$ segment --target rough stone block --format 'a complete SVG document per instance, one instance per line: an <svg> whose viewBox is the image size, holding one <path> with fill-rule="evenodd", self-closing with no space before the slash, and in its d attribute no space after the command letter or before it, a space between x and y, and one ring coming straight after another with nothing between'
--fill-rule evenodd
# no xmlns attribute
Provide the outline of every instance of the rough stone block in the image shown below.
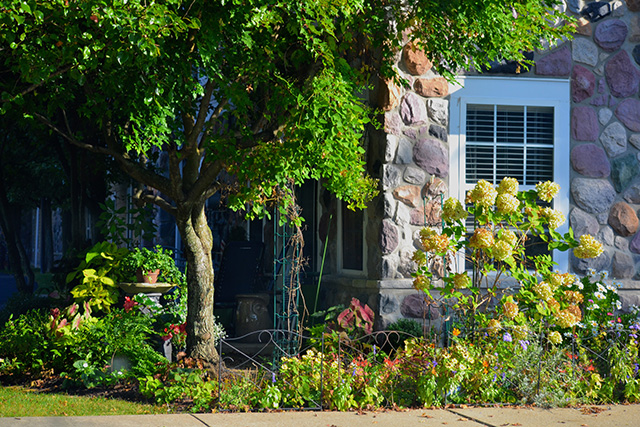
<svg viewBox="0 0 640 427"><path fill-rule="evenodd" d="M596 219L582 210L578 208L574 208L570 214L570 223L574 233L575 238L577 239L584 234L588 234L594 236L597 234L600 227Z"/></svg>
<svg viewBox="0 0 640 427"><path fill-rule="evenodd" d="M624 100L619 104L615 110L615 114L618 119L629 129L635 132L640 132L640 100L630 98Z"/></svg>
<svg viewBox="0 0 640 427"><path fill-rule="evenodd" d="M611 57L606 64L605 69L605 76L612 95L621 98L629 97L637 94L640 82L640 74L630 60L629 54L623 50Z"/></svg>
<svg viewBox="0 0 640 427"><path fill-rule="evenodd" d="M591 107L583 106L575 106L571 113L571 135L575 140L582 141L597 141L599 131L597 118L595 110Z"/></svg>
<svg viewBox="0 0 640 427"><path fill-rule="evenodd" d="M578 103L592 96L595 90L595 75L588 69L580 65L576 64L573 69L571 83L572 102Z"/></svg>
<svg viewBox="0 0 640 427"><path fill-rule="evenodd" d="M568 46L565 45L560 48L537 60L535 66L535 74L549 76L569 76L571 73L571 59L572 55Z"/></svg>
<svg viewBox="0 0 640 427"><path fill-rule="evenodd" d="M628 32L627 26L623 21L616 19L611 19L598 24L594 33L594 40L599 47L608 52L612 52L620 48L626 39Z"/></svg>
<svg viewBox="0 0 640 427"><path fill-rule="evenodd" d="M426 73L432 68L432 64L426 55L424 51L418 48L415 43L409 42L404 47L402 51L402 60L404 65L411 75L421 75Z"/></svg>
<svg viewBox="0 0 640 427"><path fill-rule="evenodd" d="M611 177L615 188L618 192L621 192L628 187L633 180L640 174L640 169L637 158L634 154L627 154L627 155L613 159L611 163L612 167Z"/></svg>
<svg viewBox="0 0 640 427"><path fill-rule="evenodd" d="M612 185L607 180L599 179L575 178L571 184L571 193L577 206L584 210L585 212L595 214L607 211L616 197L616 192Z"/></svg>
<svg viewBox="0 0 640 427"><path fill-rule="evenodd" d="M633 208L624 202L615 203L610 210L608 222L617 234L624 237L630 236L638 230L639 220Z"/></svg>
<svg viewBox="0 0 640 427"><path fill-rule="evenodd" d="M597 178L604 178L609 176L611 171L611 165L603 148L591 143L577 145L571 152L570 158L572 166L576 172L588 177Z"/></svg>
<svg viewBox="0 0 640 427"><path fill-rule="evenodd" d="M441 77L435 77L429 79L421 78L416 80L413 86L415 92L422 96L427 97L446 97L449 93L449 86L448 82L445 78Z"/></svg>
<svg viewBox="0 0 640 427"><path fill-rule="evenodd" d="M615 122L605 128L599 139L605 149L610 157L614 157L624 153L627 149L627 140L626 131L622 124Z"/></svg>

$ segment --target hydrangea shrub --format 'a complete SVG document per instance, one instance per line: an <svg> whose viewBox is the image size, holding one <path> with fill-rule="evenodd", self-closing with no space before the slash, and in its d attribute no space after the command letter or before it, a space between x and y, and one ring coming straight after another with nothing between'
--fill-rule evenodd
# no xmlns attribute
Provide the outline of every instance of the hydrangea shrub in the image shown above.
<svg viewBox="0 0 640 427"><path fill-rule="evenodd" d="M532 190L520 191L518 180L506 176L497 187L485 180L480 180L466 196L465 207L458 199L450 198L442 204L442 225L441 229L425 228L420 233L421 249L415 252L413 258L418 267L414 277L414 288L425 292L429 298L434 298L434 290L439 291L439 300L453 306L462 317L497 334L507 325L518 333L527 330L532 323L556 326L549 333L572 327L582 320L581 294L572 289L579 278L571 274L554 271L554 263L548 253L533 255L526 249L534 242L541 242L549 250L572 251L577 258L595 258L603 252L603 245L590 235L582 235L578 241L570 230L562 235L556 230L566 222L565 214L549 206L561 188L554 182L540 182ZM434 268L436 258L444 259L445 270ZM558 342L558 334L554 333L547 339ZM469 218L474 225L469 227Z"/></svg>

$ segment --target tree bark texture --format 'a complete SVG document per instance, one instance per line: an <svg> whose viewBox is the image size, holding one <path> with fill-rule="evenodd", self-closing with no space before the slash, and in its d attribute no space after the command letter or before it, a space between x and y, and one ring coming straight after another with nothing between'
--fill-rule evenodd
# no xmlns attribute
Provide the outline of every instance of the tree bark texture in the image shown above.
<svg viewBox="0 0 640 427"><path fill-rule="evenodd" d="M214 275L211 251L212 247L212 234L206 220L204 205L195 208L179 210L177 218L177 224L185 246L185 255L187 262L188 302L187 327L187 353L192 357L206 360L211 363L216 363L220 360L215 347L214 326Z"/></svg>

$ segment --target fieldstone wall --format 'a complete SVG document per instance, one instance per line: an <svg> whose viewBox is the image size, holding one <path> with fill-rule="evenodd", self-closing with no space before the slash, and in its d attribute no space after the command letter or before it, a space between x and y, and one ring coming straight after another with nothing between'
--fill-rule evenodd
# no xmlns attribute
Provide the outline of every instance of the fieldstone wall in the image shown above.
<svg viewBox="0 0 640 427"><path fill-rule="evenodd" d="M530 70L518 63L496 62L484 74L536 77L555 77L571 79L571 207L569 221L577 237L587 232L596 236L605 244L605 254L594 260L570 259L573 272L583 273L588 269L607 270L624 285L623 299L625 307L640 303L640 238L638 212L640 204L640 102L638 98L640 76L640 0L602 2L568 0L564 8L579 17L575 39L550 50L526 54L536 62ZM439 311L422 305L411 285L411 275L415 267L410 258L417 246L417 233L425 224L436 225L440 223L440 195L446 196L449 173L448 127L449 123L449 86L445 79L434 73L428 56L409 43L397 55L396 66L401 76L409 82L408 88L400 87L389 81L380 82L377 98L378 106L385 111L381 170L382 206L370 218L378 218L379 271L369 273L377 276L378 310L379 328L402 317L438 321Z"/></svg>

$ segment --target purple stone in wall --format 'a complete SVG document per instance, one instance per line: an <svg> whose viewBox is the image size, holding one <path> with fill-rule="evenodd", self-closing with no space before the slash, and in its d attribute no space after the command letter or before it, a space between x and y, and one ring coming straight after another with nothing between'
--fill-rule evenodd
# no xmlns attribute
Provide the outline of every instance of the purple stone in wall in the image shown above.
<svg viewBox="0 0 640 427"><path fill-rule="evenodd" d="M536 61L535 74L539 75L556 76L568 76L571 72L571 52L566 45L561 48Z"/></svg>
<svg viewBox="0 0 640 427"><path fill-rule="evenodd" d="M610 175L611 169L610 163L604 150L600 147L594 144L589 143L576 146L571 152L571 163L575 171L587 177L600 178L608 177Z"/></svg>
<svg viewBox="0 0 640 427"><path fill-rule="evenodd" d="M571 137L579 141L595 141L598 137L599 130L597 118L595 110L593 108L585 106L576 106L571 113Z"/></svg>
<svg viewBox="0 0 640 427"><path fill-rule="evenodd" d="M423 123L427 120L427 113L426 102L420 97L414 93L410 92L403 97L400 108L400 114L404 123L408 125Z"/></svg>
<svg viewBox="0 0 640 427"><path fill-rule="evenodd" d="M628 31L627 25L623 21L615 19L602 22L597 27L594 34L594 40L599 47L608 52L614 51L621 47L627 37Z"/></svg>
<svg viewBox="0 0 640 427"><path fill-rule="evenodd" d="M638 91L640 80L640 74L631 61L627 52L623 50L616 54L609 60L605 66L605 76L611 92L614 96L622 98L635 95Z"/></svg>
<svg viewBox="0 0 640 427"><path fill-rule="evenodd" d="M578 103L592 96L595 90L595 75L588 69L580 65L575 65L572 73L571 86L572 98L574 102Z"/></svg>
<svg viewBox="0 0 640 427"><path fill-rule="evenodd" d="M430 138L423 140L419 140L415 143L413 151L413 159L417 166L418 166L430 174L443 178L448 176L449 166L448 152L442 143L435 139Z"/></svg>
<svg viewBox="0 0 640 427"><path fill-rule="evenodd" d="M640 254L640 233L637 233L632 240L629 246L630 251L637 254Z"/></svg>
<svg viewBox="0 0 640 427"><path fill-rule="evenodd" d="M397 227L389 220L383 220L382 224L381 235L381 250L383 255L387 255L393 252L398 246L399 240Z"/></svg>
<svg viewBox="0 0 640 427"><path fill-rule="evenodd" d="M599 95L591 100L590 105L597 106L602 106L607 104L609 95Z"/></svg>
<svg viewBox="0 0 640 427"><path fill-rule="evenodd" d="M429 301L429 298L423 294L413 294L405 297L401 305L401 312L404 317L415 318L421 319L425 317L431 320L437 320L440 316L440 312L437 306L435 305L433 300Z"/></svg>
<svg viewBox="0 0 640 427"><path fill-rule="evenodd" d="M640 101L636 99L630 98L622 101L617 107L615 111L616 116L625 126L631 130L636 132L640 132Z"/></svg>

